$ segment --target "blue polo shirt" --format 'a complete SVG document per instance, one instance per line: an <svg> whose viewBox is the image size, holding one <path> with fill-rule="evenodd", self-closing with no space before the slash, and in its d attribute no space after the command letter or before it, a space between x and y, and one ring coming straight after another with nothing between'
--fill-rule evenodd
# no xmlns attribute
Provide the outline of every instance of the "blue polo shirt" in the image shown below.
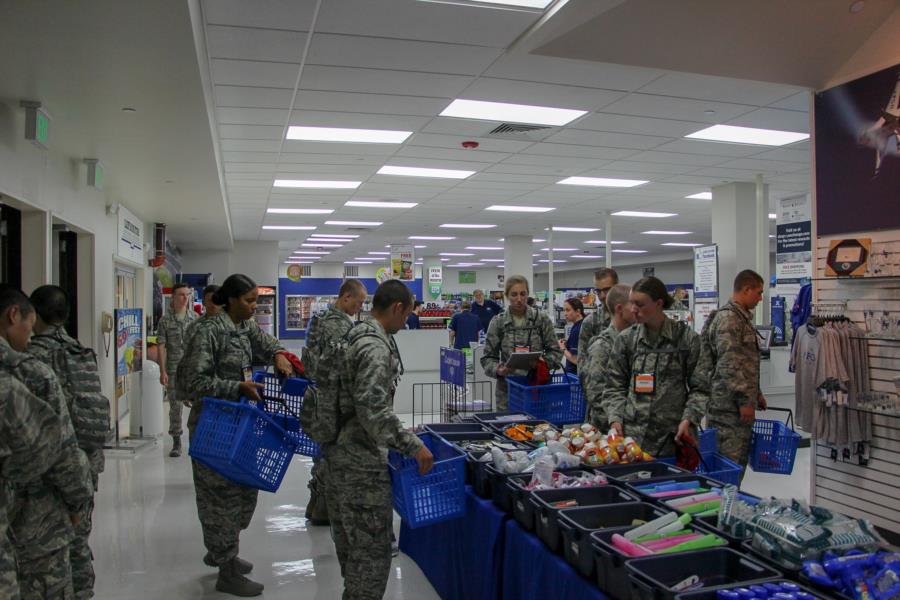
<svg viewBox="0 0 900 600"><path fill-rule="evenodd" d="M407 319L406 326L407 329L414 330L420 329L420 320L418 315L414 313L410 313Z"/></svg>
<svg viewBox="0 0 900 600"><path fill-rule="evenodd" d="M577 358L580 334L580 330L584 319L580 319L571 328L569 336L566 341L566 349ZM564 370L569 373L573 374L577 374L578 368L577 370L578 365L570 362L566 359Z"/></svg>
<svg viewBox="0 0 900 600"><path fill-rule="evenodd" d="M471 311L474 314L479 317L482 326L482 330L486 332L491 320L503 310L496 302L485 298L484 304L480 305L473 301Z"/></svg>
<svg viewBox="0 0 900 600"><path fill-rule="evenodd" d="M449 329L455 332L454 348L459 349L465 349L470 347L469 342L478 342L478 333L482 328L481 319L470 311L462 311L452 316L449 326Z"/></svg>

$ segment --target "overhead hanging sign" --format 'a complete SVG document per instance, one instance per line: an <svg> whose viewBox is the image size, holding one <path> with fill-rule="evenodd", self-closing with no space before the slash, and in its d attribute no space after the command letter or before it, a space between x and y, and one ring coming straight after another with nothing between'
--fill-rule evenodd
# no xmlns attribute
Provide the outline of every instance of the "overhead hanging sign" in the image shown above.
<svg viewBox="0 0 900 600"><path fill-rule="evenodd" d="M694 249L694 293L695 299L699 301L703 299L718 301L718 266L717 245L699 247Z"/></svg>
<svg viewBox="0 0 900 600"><path fill-rule="evenodd" d="M123 206L119 204L117 213L118 221L118 234L117 255L134 263L143 264L143 246L144 224L127 209Z"/></svg>
<svg viewBox="0 0 900 600"><path fill-rule="evenodd" d="M776 218L776 283L778 294L790 298L794 297L806 280L813 276L812 253L811 199L807 193L778 200Z"/></svg>
<svg viewBox="0 0 900 600"><path fill-rule="evenodd" d="M415 277L413 268L414 262L414 246L405 244L403 245L391 245L391 278L405 281L413 281Z"/></svg>
<svg viewBox="0 0 900 600"><path fill-rule="evenodd" d="M442 266L433 266L428 268L428 290L432 299L438 298L441 294L442 282Z"/></svg>

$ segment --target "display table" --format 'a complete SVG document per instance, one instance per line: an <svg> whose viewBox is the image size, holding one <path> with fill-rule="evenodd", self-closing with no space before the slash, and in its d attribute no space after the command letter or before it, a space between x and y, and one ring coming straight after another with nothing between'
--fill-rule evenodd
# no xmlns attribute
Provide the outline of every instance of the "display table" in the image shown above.
<svg viewBox="0 0 900 600"><path fill-rule="evenodd" d="M553 553L534 535L526 531L514 520L508 520L505 526L506 535L503 568L503 598L528 599L542 600L549 598L562 598L584 600L606 600L606 596L598 589L594 583L584 578L561 556Z"/></svg>
<svg viewBox="0 0 900 600"><path fill-rule="evenodd" d="M399 544L401 550L416 562L440 596L446 600L498 600L509 598L524 600L551 598L577 598L581 600L606 600L605 596L589 581L580 576L562 557L551 553L538 538L522 529L511 517L496 507L491 501L480 498L467 486L467 512L463 518L429 527L411 529L402 524Z"/></svg>
<svg viewBox="0 0 900 600"><path fill-rule="evenodd" d="M480 498L467 486L467 512L463 518L427 527L411 529L402 524L399 541L400 549L414 560L443 599L497 600L501 598L500 589L502 574L504 523L508 516L491 502Z"/></svg>

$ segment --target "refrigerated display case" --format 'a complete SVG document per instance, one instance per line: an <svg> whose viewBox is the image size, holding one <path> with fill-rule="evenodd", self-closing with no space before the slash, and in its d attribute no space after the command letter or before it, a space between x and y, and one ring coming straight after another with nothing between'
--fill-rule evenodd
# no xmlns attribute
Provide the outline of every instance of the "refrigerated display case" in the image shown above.
<svg viewBox="0 0 900 600"><path fill-rule="evenodd" d="M309 321L314 315L323 313L328 310L337 299L337 296L285 295L285 330L291 332L297 332L304 331L308 328Z"/></svg>
<svg viewBox="0 0 900 600"><path fill-rule="evenodd" d="M277 295L275 286L258 286L258 293L259 291L255 315L255 319L261 330L273 336L277 336Z"/></svg>

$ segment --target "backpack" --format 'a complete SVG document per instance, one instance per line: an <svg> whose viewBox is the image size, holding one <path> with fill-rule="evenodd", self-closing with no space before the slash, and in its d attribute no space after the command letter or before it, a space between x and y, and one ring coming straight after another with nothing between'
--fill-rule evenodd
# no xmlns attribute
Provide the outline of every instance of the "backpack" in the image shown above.
<svg viewBox="0 0 900 600"><path fill-rule="evenodd" d="M92 349L86 348L77 342L72 343L56 336L57 345L54 361L61 371L57 375L68 400L70 415L79 445L83 450L90 451L103 449L110 427L110 401L102 394L96 356ZM36 340L48 336L34 336Z"/></svg>

